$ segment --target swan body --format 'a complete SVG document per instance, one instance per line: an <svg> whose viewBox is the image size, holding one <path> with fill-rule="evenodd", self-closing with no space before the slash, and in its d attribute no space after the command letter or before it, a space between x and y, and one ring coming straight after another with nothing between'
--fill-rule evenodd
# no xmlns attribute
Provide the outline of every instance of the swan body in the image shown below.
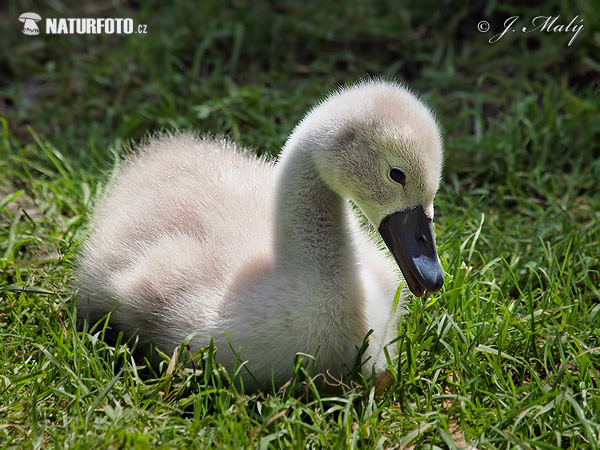
<svg viewBox="0 0 600 450"><path fill-rule="evenodd" d="M291 134L276 164L252 155L228 141L183 134L155 138L144 145L118 169L96 210L92 231L81 253L77 274L80 283L78 318L94 322L111 312L111 327L131 335L137 330L141 349L153 343L168 354L191 334L192 351L215 342L217 361L231 370L238 361L248 361L242 378L249 389L284 383L292 375L296 353L316 355L315 371L340 376L351 367L366 334L373 329L365 356L365 372L386 367L383 347L395 338L394 294L402 279L392 258L364 229L347 200L351 199L380 231L415 295L438 290L443 282L432 233L433 201L439 182L442 163L442 147L438 126L429 109L404 87L385 81L366 81L334 93L308 113ZM414 251L415 243L427 246Z"/></svg>

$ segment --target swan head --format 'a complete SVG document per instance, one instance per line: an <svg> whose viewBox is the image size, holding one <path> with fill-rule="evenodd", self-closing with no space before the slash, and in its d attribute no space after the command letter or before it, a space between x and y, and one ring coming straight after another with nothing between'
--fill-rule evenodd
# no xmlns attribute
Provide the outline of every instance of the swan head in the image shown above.
<svg viewBox="0 0 600 450"><path fill-rule="evenodd" d="M425 292L435 293L442 287L444 278L438 259L433 227L434 199L440 181L443 159L443 153L440 130L432 112L416 96L397 83L381 81L367 81L335 92L308 113L292 134L286 146L300 147L300 151L310 152L319 175L329 187L340 196L351 199L379 231L398 264L411 291L419 297Z"/></svg>

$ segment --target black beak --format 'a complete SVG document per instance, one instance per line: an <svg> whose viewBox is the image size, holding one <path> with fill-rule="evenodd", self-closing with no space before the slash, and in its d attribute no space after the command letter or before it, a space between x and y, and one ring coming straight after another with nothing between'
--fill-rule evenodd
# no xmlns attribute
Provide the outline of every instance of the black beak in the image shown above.
<svg viewBox="0 0 600 450"><path fill-rule="evenodd" d="M444 282L443 272L439 264L433 228L433 222L425 215L422 205L413 209L392 214L383 219L378 230L401 270L412 293L419 297L426 291L434 293L440 290Z"/></svg>

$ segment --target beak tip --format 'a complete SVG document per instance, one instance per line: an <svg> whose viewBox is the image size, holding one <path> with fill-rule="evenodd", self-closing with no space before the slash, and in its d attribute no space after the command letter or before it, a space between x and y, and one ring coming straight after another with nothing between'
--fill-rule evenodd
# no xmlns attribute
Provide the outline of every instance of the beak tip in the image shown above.
<svg viewBox="0 0 600 450"><path fill-rule="evenodd" d="M428 293L432 294L436 293L442 289L444 282L444 275L440 272L437 278L430 288L427 289Z"/></svg>
<svg viewBox="0 0 600 450"><path fill-rule="evenodd" d="M431 260L429 264L417 271L418 275L419 276L415 277L420 285L421 291L426 291L430 294L435 294L443 287L444 281L444 273L436 257L435 260Z"/></svg>

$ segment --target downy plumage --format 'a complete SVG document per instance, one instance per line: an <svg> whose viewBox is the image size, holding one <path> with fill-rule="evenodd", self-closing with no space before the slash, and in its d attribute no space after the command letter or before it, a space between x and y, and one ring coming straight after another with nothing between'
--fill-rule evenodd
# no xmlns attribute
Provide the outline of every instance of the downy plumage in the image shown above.
<svg viewBox="0 0 600 450"><path fill-rule="evenodd" d="M442 145L438 126L430 110L404 87L392 82L366 81L335 92L306 114L287 140L277 164L252 155L228 141L181 134L153 138L121 165L96 209L92 231L79 260L78 316L93 323L112 311L110 326L131 336L137 329L140 349L153 343L168 354L192 333L196 333L190 342L193 351L207 345L212 337L217 348L217 360L231 370L238 356L231 350L228 339L254 377L243 374L247 388L283 383L293 374L293 358L299 352L317 355L316 371L339 376L350 368L366 333L371 330L364 371L385 368L384 346L395 338L394 294L402 279L387 250L369 236L346 199L352 200L384 237L413 294L439 291L444 281L437 257L432 225L434 196L438 188L442 164Z"/></svg>

